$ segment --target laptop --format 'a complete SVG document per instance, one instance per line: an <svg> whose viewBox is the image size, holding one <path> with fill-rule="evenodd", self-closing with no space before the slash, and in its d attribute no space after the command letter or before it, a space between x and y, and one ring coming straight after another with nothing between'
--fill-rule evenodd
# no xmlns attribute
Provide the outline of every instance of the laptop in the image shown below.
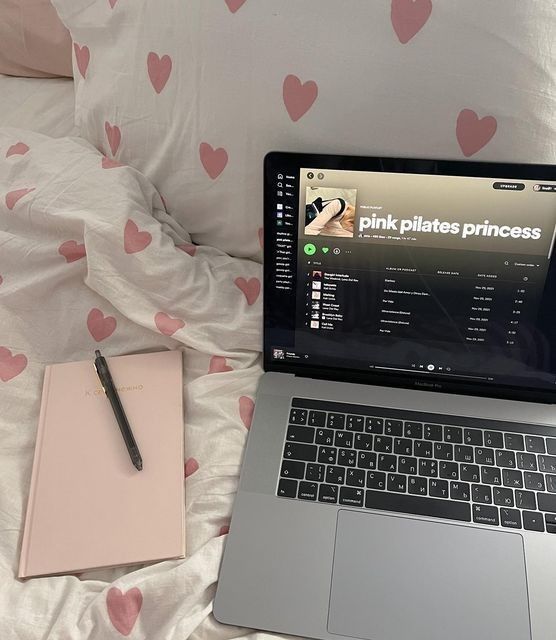
<svg viewBox="0 0 556 640"><path fill-rule="evenodd" d="M271 152L264 161L265 271L264 312L264 365L214 604L214 617L224 623L319 639L360 638L366 640L553 640L556 632L556 307L556 171L555 166L298 154Z"/></svg>

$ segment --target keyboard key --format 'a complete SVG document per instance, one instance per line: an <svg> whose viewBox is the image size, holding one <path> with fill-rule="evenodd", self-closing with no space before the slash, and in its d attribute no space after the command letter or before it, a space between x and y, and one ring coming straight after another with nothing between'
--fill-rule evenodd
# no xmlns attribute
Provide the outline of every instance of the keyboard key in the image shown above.
<svg viewBox="0 0 556 640"><path fill-rule="evenodd" d="M484 446L492 448L500 448L500 449L504 447L503 436L502 432L490 431L484 431Z"/></svg>
<svg viewBox="0 0 556 640"><path fill-rule="evenodd" d="M489 486L477 484L472 484L472 498L473 502L484 504L492 504L492 494L491 487Z"/></svg>
<svg viewBox="0 0 556 640"><path fill-rule="evenodd" d="M338 413L329 413L327 419L326 426L330 429L343 429L345 424L345 415Z"/></svg>
<svg viewBox="0 0 556 640"><path fill-rule="evenodd" d="M431 458L433 457L433 443L422 440L414 442L414 454L416 457Z"/></svg>
<svg viewBox="0 0 556 640"><path fill-rule="evenodd" d="M523 509L529 509L534 510L537 508L535 495L536 494L530 491L515 490L515 501L516 507Z"/></svg>
<svg viewBox="0 0 556 640"><path fill-rule="evenodd" d="M538 493L537 496L538 504L538 508L543 511L554 513L556 513L556 494Z"/></svg>
<svg viewBox="0 0 556 640"><path fill-rule="evenodd" d="M339 503L343 505L362 507L364 506L364 490L350 487L340 487L340 494Z"/></svg>
<svg viewBox="0 0 556 640"><path fill-rule="evenodd" d="M423 424L418 422L405 422L404 429L404 435L406 438L421 439L423 438Z"/></svg>
<svg viewBox="0 0 556 640"><path fill-rule="evenodd" d="M547 455L539 455L538 458L539 470L543 472L550 473L556 473L556 457Z"/></svg>
<svg viewBox="0 0 556 640"><path fill-rule="evenodd" d="M550 438L546 438L546 443L547 453L552 455L556 455L556 439Z"/></svg>
<svg viewBox="0 0 556 640"><path fill-rule="evenodd" d="M331 429L317 428L315 431L315 443L327 446L330 446L334 444L334 436L335 432Z"/></svg>
<svg viewBox="0 0 556 640"><path fill-rule="evenodd" d="M332 447L328 447L320 446L318 449L318 463L332 464L332 465L336 464L337 456L337 449Z"/></svg>
<svg viewBox="0 0 556 640"><path fill-rule="evenodd" d="M495 464L494 449L478 447L475 450L475 462L480 465L487 465L492 466Z"/></svg>
<svg viewBox="0 0 556 640"><path fill-rule="evenodd" d="M394 453L407 456L411 456L413 452L413 444L412 440L408 439L400 438L394 438Z"/></svg>
<svg viewBox="0 0 556 640"><path fill-rule="evenodd" d="M463 436L461 427L448 426L444 426L444 441L448 442L461 444Z"/></svg>
<svg viewBox="0 0 556 640"><path fill-rule="evenodd" d="M494 487L493 491L494 499L494 503L499 506L510 507L514 507L514 498L512 489L508 488L500 487Z"/></svg>
<svg viewBox="0 0 556 640"><path fill-rule="evenodd" d="M401 420L385 419L385 434L392 436L402 436L403 430L403 424Z"/></svg>
<svg viewBox="0 0 556 640"><path fill-rule="evenodd" d="M375 441L374 448L375 451L383 453L392 453L393 441L391 437L387 436L375 436L374 441Z"/></svg>
<svg viewBox="0 0 556 640"><path fill-rule="evenodd" d="M519 510L515 509L505 508L500 508L500 515L501 525L504 527L520 529L522 526L521 518L521 514Z"/></svg>
<svg viewBox="0 0 556 640"><path fill-rule="evenodd" d="M517 464L518 469L530 471L537 471L537 462L535 454L530 453L524 453L520 452L516 454Z"/></svg>
<svg viewBox="0 0 556 640"><path fill-rule="evenodd" d="M325 484L321 484L319 488L318 501L322 502L331 503L336 503L338 496L338 487L334 485Z"/></svg>
<svg viewBox="0 0 556 640"><path fill-rule="evenodd" d="M465 428L464 431L464 443L468 445L483 446L483 432L477 429L473 429Z"/></svg>
<svg viewBox="0 0 556 640"><path fill-rule="evenodd" d="M543 474L539 473L524 472L524 483L525 489L537 491L545 491L545 485L544 478ZM550 477L552 476L547 476L547 482Z"/></svg>
<svg viewBox="0 0 556 640"><path fill-rule="evenodd" d="M351 468L347 470L346 485L350 486L359 487L365 487L365 471L361 469L353 469Z"/></svg>
<svg viewBox="0 0 556 640"><path fill-rule="evenodd" d="M439 465L439 474L440 478L452 480L459 480L459 467L457 463L453 462L448 462L442 461Z"/></svg>
<svg viewBox="0 0 556 640"><path fill-rule="evenodd" d="M385 489L386 483L386 475L385 473L369 471L367 474L367 487L370 489L377 489L381 490Z"/></svg>
<svg viewBox="0 0 556 640"><path fill-rule="evenodd" d="M396 471L396 455L379 454L378 459L378 469L382 471L392 472Z"/></svg>
<svg viewBox="0 0 556 640"><path fill-rule="evenodd" d="M418 515L429 516L469 522L471 518L470 513L470 506L464 502L460 502L409 495L399 495L393 500L391 495L387 493L367 490L365 498L365 507L371 509L376 509Z"/></svg>
<svg viewBox="0 0 556 640"><path fill-rule="evenodd" d="M499 526L499 517L498 508L494 506L477 505L473 504L473 520L475 523Z"/></svg>
<svg viewBox="0 0 556 640"><path fill-rule="evenodd" d="M524 439L521 434L509 433L505 433L504 436L505 444L505 448L510 450L519 451L525 451Z"/></svg>
<svg viewBox="0 0 556 640"><path fill-rule="evenodd" d="M326 423L326 413L322 411L318 411L310 410L308 418L308 425L315 427L324 427Z"/></svg>
<svg viewBox="0 0 556 640"><path fill-rule="evenodd" d="M552 533L556 533L556 514L547 514L549 513L545 514L545 523L547 531L547 532Z"/></svg>
<svg viewBox="0 0 556 640"><path fill-rule="evenodd" d="M359 450L363 450L372 451L373 449L373 435L362 433L364 434L356 433L354 440L354 448Z"/></svg>
<svg viewBox="0 0 556 640"><path fill-rule="evenodd" d="M490 467L483 466L481 469L481 481L483 484L496 485L501 485L502 483L501 474L499 469L495 467Z"/></svg>
<svg viewBox="0 0 556 640"><path fill-rule="evenodd" d="M336 447L351 448L353 444L353 433L346 431L337 431L335 433L334 444Z"/></svg>
<svg viewBox="0 0 556 640"><path fill-rule="evenodd" d="M300 481L299 485L297 497L300 499L305 500L315 501L317 497L318 489L318 483Z"/></svg>
<svg viewBox="0 0 556 640"><path fill-rule="evenodd" d="M377 454L373 452L369 452L359 451L358 454L358 459L357 466L362 469L376 469L377 459Z"/></svg>
<svg viewBox="0 0 556 640"><path fill-rule="evenodd" d="M546 475L546 490L551 493L556 493L556 476L552 475ZM537 490L545 491L544 487L539 489ZM540 474L534 474L537 475L542 475Z"/></svg>
<svg viewBox="0 0 556 640"><path fill-rule="evenodd" d="M418 466L417 458L413 457L407 457L403 456L398 459L398 471L405 474L410 475L417 475L417 464Z"/></svg>
<svg viewBox="0 0 556 640"><path fill-rule="evenodd" d="M332 466L327 466L326 469L326 482L330 484L338 484L340 485L344 483L346 471L346 467Z"/></svg>
<svg viewBox="0 0 556 640"><path fill-rule="evenodd" d="M543 454L546 452L545 447L544 439L542 437L526 435L525 440L526 451L533 453L539 453Z"/></svg>
<svg viewBox="0 0 556 640"><path fill-rule="evenodd" d="M351 467L355 467L357 463L357 453L355 450L341 449L338 451L338 455L337 464L339 465Z"/></svg>
<svg viewBox="0 0 556 640"><path fill-rule="evenodd" d="M495 454L496 458L496 462L497 466L501 467L512 468L516 468L516 464L515 453L512 451L496 450Z"/></svg>
<svg viewBox="0 0 556 640"><path fill-rule="evenodd" d="M465 445L456 445L454 449L454 459L459 462L473 463L474 459L473 447Z"/></svg>
<svg viewBox="0 0 556 640"><path fill-rule="evenodd" d="M436 460L419 459L419 475L429 477L437 477L438 473L438 464Z"/></svg>
<svg viewBox="0 0 556 640"><path fill-rule="evenodd" d="M346 429L350 431L362 432L364 428L364 416L352 415L348 415L346 423Z"/></svg>
<svg viewBox="0 0 556 640"><path fill-rule="evenodd" d="M462 464L460 466L460 479L464 481L471 482L480 482L480 471L478 465Z"/></svg>
<svg viewBox="0 0 556 640"><path fill-rule="evenodd" d="M425 440L436 441L442 441L443 437L443 431L441 425L431 424L425 424L424 435Z"/></svg>
<svg viewBox="0 0 556 640"><path fill-rule="evenodd" d="M305 479L309 481L320 482L324 481L325 467L323 464L307 463L306 471L305 475Z"/></svg>
<svg viewBox="0 0 556 640"><path fill-rule="evenodd" d="M277 496L284 497L295 498L297 494L297 487L298 481L291 479L281 479L278 485Z"/></svg>
<svg viewBox="0 0 556 640"><path fill-rule="evenodd" d="M289 422L292 424L305 425L307 421L307 410L303 409L296 408L292 408L290 412Z"/></svg>
<svg viewBox="0 0 556 640"><path fill-rule="evenodd" d="M293 425L289 425L288 427L286 439L289 441L301 442L306 443L312 443L314 439L315 435L315 430L310 427L299 426Z"/></svg>
<svg viewBox="0 0 556 640"><path fill-rule="evenodd" d="M291 460L283 460L282 463L280 476L284 477L298 479L303 479L305 471L305 463L303 462Z"/></svg>
<svg viewBox="0 0 556 640"><path fill-rule="evenodd" d="M504 469L502 471L503 482L504 486L515 488L523 488L523 481L522 472L518 470Z"/></svg>
<svg viewBox="0 0 556 640"><path fill-rule="evenodd" d="M422 477L416 476L418 477L412 477L408 479L408 490L410 494L427 496L427 479Z"/></svg>
<svg viewBox="0 0 556 640"><path fill-rule="evenodd" d="M387 479L387 490L390 491L400 493L405 493L406 489L406 476L398 474L388 474Z"/></svg>
<svg viewBox="0 0 556 640"><path fill-rule="evenodd" d="M543 532L544 530L544 521L543 516L540 512L530 511L522 511L523 525L524 529L532 531Z"/></svg>
<svg viewBox="0 0 556 640"><path fill-rule="evenodd" d="M431 497L444 498L449 498L449 487L448 482L444 480L434 479L429 479L429 494Z"/></svg>
<svg viewBox="0 0 556 640"><path fill-rule="evenodd" d="M449 460L449 461L453 460L453 445L449 443L434 443L434 458L442 460Z"/></svg>
<svg viewBox="0 0 556 640"><path fill-rule="evenodd" d="M365 433L377 434L379 435L383 433L384 427L384 418L368 417L365 420Z"/></svg>
<svg viewBox="0 0 556 640"><path fill-rule="evenodd" d="M470 501L470 484L463 482L456 482L452 481L450 484L450 496L452 500L459 500Z"/></svg>
<svg viewBox="0 0 556 640"><path fill-rule="evenodd" d="M316 460L317 454L317 446L313 445L296 443L287 442L285 446L284 455L285 459L292 459L312 462Z"/></svg>

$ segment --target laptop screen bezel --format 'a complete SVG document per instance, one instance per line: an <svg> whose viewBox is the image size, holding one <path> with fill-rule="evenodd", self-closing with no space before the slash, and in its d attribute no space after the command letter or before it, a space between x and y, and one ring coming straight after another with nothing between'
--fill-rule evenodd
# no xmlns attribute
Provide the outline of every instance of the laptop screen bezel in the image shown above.
<svg viewBox="0 0 556 640"><path fill-rule="evenodd" d="M274 240L273 209L274 202L271 188L277 171L289 171L298 174L302 167L315 167L327 169L397 173L529 180L556 181L556 165L485 162L462 160L439 160L431 158L397 158L381 156L363 156L297 153L274 151L266 155L264 161L264 296L263 363L265 371L288 373L310 378L375 385L500 398L507 398L546 403L556 403L556 392L540 388L478 383L440 378L432 376L426 380L411 375L370 372L353 369L308 365L294 362L276 361L268 358L271 347L269 326L273 305L273 291L270 265Z"/></svg>

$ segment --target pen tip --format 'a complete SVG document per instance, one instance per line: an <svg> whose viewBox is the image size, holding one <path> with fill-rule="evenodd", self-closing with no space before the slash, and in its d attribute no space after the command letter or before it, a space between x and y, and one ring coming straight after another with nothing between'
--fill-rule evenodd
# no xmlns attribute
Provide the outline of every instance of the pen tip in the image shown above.
<svg viewBox="0 0 556 640"><path fill-rule="evenodd" d="M95 356L98 357L96 358L101 357L101 352L99 350L95 350Z"/></svg>
<svg viewBox="0 0 556 640"><path fill-rule="evenodd" d="M135 464L136 467L138 471L140 471L144 468L143 467L142 461L137 461Z"/></svg>

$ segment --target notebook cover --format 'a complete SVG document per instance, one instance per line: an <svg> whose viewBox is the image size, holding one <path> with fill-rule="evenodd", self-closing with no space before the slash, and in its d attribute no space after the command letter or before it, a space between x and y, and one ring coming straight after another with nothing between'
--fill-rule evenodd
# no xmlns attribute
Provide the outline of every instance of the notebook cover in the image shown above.
<svg viewBox="0 0 556 640"><path fill-rule="evenodd" d="M131 461L109 402L103 391L93 365L93 360L46 366L36 446L20 561L19 577L72 573L94 568L144 563L185 556L184 510L184 472L182 356L180 350L152 353L106 358L113 379L143 459L143 471L137 471Z"/></svg>

